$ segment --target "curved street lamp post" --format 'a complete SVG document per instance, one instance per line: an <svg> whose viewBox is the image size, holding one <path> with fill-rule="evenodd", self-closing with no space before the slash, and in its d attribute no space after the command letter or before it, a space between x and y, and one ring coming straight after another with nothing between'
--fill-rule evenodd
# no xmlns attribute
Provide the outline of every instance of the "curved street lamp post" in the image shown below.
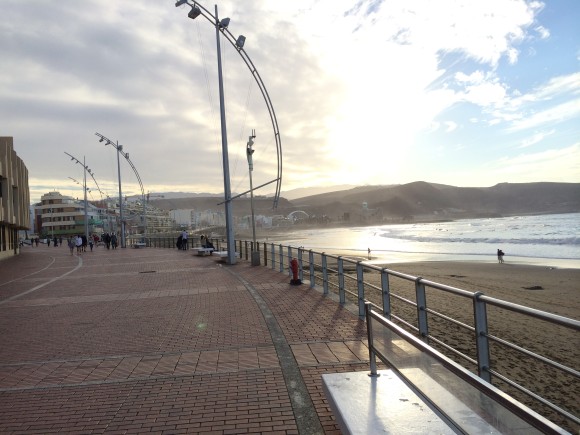
<svg viewBox="0 0 580 435"><path fill-rule="evenodd" d="M87 171L90 173L94 181L94 176L92 171L88 167L85 161L85 157L83 157L83 163L78 159L69 153L65 152L65 154L72 158L70 159L81 165L84 169L83 187L84 195L84 228L85 236L88 241L89 237L88 212L87 186L86 181L86 177Z"/></svg>
<svg viewBox="0 0 580 435"><path fill-rule="evenodd" d="M143 234L143 242L146 242L147 225L146 216L146 208L145 193L142 181L136 168L130 159L128 153L123 152L123 146L118 144L118 141L114 142L98 132L94 134L100 138L98 142L106 142L104 146L111 145L117 150L118 175L119 197L120 216L121 226L121 247L126 248L125 225L123 215L123 206L122 193L121 180L120 161L119 154L125 158L133 170L139 183L142 194L143 214L142 212Z"/></svg>
<svg viewBox="0 0 580 435"><path fill-rule="evenodd" d="M215 7L215 15L213 15L197 1L191 3L187 0L178 0L175 4L176 8L185 4L191 7L187 17L194 19L201 15L209 21L216 28L216 37L219 87L222 143L222 153L224 177L224 195L228 254L227 259L227 264L235 264L235 246L231 207L231 201L235 198L231 198L229 167L225 113L222 68L220 38L220 32L237 51L249 69L259 87L269 112L273 128L277 151L277 178L259 187L276 182L276 189L274 197L274 208L276 208L279 200L282 176L282 154L281 143L277 120L274 109L265 86L255 66L243 48L245 43L245 36L241 35L236 39L228 29L230 18L225 18L219 21L217 4Z"/></svg>
<svg viewBox="0 0 580 435"><path fill-rule="evenodd" d="M247 156L249 171L250 195L251 214L252 224L252 234L253 240L251 256L251 262L252 266L260 266L260 253L257 249L256 237L255 216L254 208L253 183L252 177L253 167L253 155L255 150L252 148L254 144L254 139L256 138L255 131L256 130L252 130L252 134L249 138L247 144Z"/></svg>

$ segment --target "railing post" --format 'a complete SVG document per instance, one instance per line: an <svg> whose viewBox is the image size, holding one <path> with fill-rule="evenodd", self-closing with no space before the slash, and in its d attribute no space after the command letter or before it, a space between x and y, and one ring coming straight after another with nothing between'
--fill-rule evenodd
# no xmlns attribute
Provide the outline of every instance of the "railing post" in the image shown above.
<svg viewBox="0 0 580 435"><path fill-rule="evenodd" d="M315 277L314 258L314 254L312 250L309 250L309 263L310 283L310 288L314 288L315 286Z"/></svg>
<svg viewBox="0 0 580 435"><path fill-rule="evenodd" d="M418 277L415 281L416 296L418 323L419 332L422 340L428 344L428 335L427 312L427 307L425 287L422 282L422 278Z"/></svg>
<svg viewBox="0 0 580 435"><path fill-rule="evenodd" d="M300 247L298 249L298 256L299 274L299 278L302 283L303 279L303 249L304 248Z"/></svg>
<svg viewBox="0 0 580 435"><path fill-rule="evenodd" d="M288 276L291 277L292 277L292 270L290 266L291 265L292 255L292 248L293 247L289 246L287 248L287 255L288 263L287 261L288 267Z"/></svg>
<svg viewBox="0 0 580 435"><path fill-rule="evenodd" d="M340 304L344 305L346 301L345 296L345 290L344 286L345 280L344 276L343 261L342 257L339 256L337 259L338 273L339 295L339 300Z"/></svg>
<svg viewBox="0 0 580 435"><path fill-rule="evenodd" d="M365 314L365 310L364 287L364 269L362 264L359 260L356 265L357 273L357 282L358 296L359 318L363 318Z"/></svg>
<svg viewBox="0 0 580 435"><path fill-rule="evenodd" d="M284 268L283 253L283 247L280 243L279 248L279 270L282 274L284 272Z"/></svg>
<svg viewBox="0 0 580 435"><path fill-rule="evenodd" d="M372 327L372 323L371 314L372 306L370 302L366 302L364 306L367 328L367 340L369 352L370 368L370 372L369 376L374 377L381 376L377 373L376 356L374 349L374 339Z"/></svg>
<svg viewBox="0 0 580 435"><path fill-rule="evenodd" d="M272 242L271 247L271 259L272 257L271 266L272 270L276 269L275 268L276 259L275 252L275 246Z"/></svg>
<svg viewBox="0 0 580 435"><path fill-rule="evenodd" d="M268 267L268 257L267 244L265 241L263 244L264 266Z"/></svg>
<svg viewBox="0 0 580 435"><path fill-rule="evenodd" d="M487 318L486 303L479 298L484 294L481 292L476 292L473 296L475 334L477 354L478 368L478 373L481 378L490 383L491 383L490 362Z"/></svg>
<svg viewBox="0 0 580 435"><path fill-rule="evenodd" d="M323 285L323 293L324 295L328 295L329 291L328 280L328 274L327 257L325 253L322 253L321 256L322 263Z"/></svg>
<svg viewBox="0 0 580 435"><path fill-rule="evenodd" d="M382 296L383 314L387 319L391 320L390 292L389 274L388 274L387 270L383 268L381 271L381 280Z"/></svg>
<svg viewBox="0 0 580 435"><path fill-rule="evenodd" d="M248 241L246 241L248 240L244 241L245 253L245 259L247 262L248 258ZM253 248L252 246L252 250L253 252ZM252 243L253 245L253 242Z"/></svg>

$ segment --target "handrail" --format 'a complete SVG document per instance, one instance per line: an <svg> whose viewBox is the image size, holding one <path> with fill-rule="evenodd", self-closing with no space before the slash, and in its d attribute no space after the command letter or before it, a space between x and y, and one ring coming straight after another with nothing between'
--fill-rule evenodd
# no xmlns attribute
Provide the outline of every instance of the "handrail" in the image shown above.
<svg viewBox="0 0 580 435"><path fill-rule="evenodd" d="M371 319L375 320L384 327L391 330L397 337L402 338L407 342L449 371L452 376L459 378L468 386L480 392L508 410L517 418L527 422L532 427L544 433L566 433L564 430L480 378L414 336L379 314L373 311L370 304L365 304L365 310L368 334L368 341L371 363L371 375L377 375L376 364L373 359L377 356L394 370L411 385L418 390L427 401L444 415L454 424L458 423L449 413L455 411L451 408L444 409L447 404L446 400L437 401L437 397L431 397L413 382L413 377L406 374L409 370L402 370L379 348L375 347L374 340L374 330ZM512 417L499 411L496 422L502 424L504 419L509 423ZM455 392L461 391L468 399L472 394L468 388L455 386ZM464 417L462 411L455 410L458 416ZM492 414L492 418L497 417Z"/></svg>

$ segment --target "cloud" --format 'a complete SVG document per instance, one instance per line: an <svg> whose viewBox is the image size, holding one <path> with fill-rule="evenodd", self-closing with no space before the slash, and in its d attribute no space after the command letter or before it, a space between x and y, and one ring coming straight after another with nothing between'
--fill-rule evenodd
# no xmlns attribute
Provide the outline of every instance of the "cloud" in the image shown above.
<svg viewBox="0 0 580 435"><path fill-rule="evenodd" d="M527 138L521 141L519 146L517 147L520 148L526 148L541 142L547 137L556 133L556 129L551 129L553 130L542 132L538 132Z"/></svg>
<svg viewBox="0 0 580 435"><path fill-rule="evenodd" d="M521 154L514 157L506 157L496 161L493 165L493 170L509 179L517 178L523 182L548 181L561 182L580 182L580 143L573 144L575 145L560 149L551 149L535 153Z"/></svg>
<svg viewBox="0 0 580 435"><path fill-rule="evenodd" d="M276 177L275 131L262 93L266 91L272 102L283 150L284 189L340 182L347 176L352 183L393 183L417 173L418 161L431 158L419 138L447 150L450 131L465 153L510 134L523 132L517 139L498 143L499 148L514 150L514 143L529 147L542 131L558 130L553 126L577 115L578 75L550 71L537 76L533 90L510 78L511 69L526 60L520 53L542 37L548 45L557 29L548 29L539 19L544 4L536 1L391 0L298 0L294 2L259 0L248 2L225 0L219 4L220 16L230 16L230 32L247 36L245 48L253 63L249 69L233 46L223 41L222 52L231 183L234 190L247 190L248 179L245 146L250 130L257 129L254 180L255 186ZM126 146L147 190L165 189L215 192L223 191L222 150L214 30L204 19L188 20L187 7L175 8L172 1L119 2L111 0L84 0L81 8L75 0L25 2L8 0L4 2L0 37L3 65L0 75L0 115L6 135L14 135L17 152L26 162L34 184L70 188L68 177L83 177L64 157L64 151L86 158L100 183L114 195L116 183L116 156L114 150L97 142L96 131ZM129 193L139 191L130 167L123 165L123 184ZM259 89L252 74L259 74L267 88ZM428 164L420 177L427 180L432 173ZM556 143L558 131L550 136Z"/></svg>

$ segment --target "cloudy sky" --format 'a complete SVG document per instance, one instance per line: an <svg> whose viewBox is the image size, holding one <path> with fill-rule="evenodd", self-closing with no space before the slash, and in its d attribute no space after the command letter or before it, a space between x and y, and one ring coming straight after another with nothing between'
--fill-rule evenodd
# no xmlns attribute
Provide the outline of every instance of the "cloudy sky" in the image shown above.
<svg viewBox="0 0 580 435"><path fill-rule="evenodd" d="M398 184L421 180L459 186L491 186L500 182L580 182L580 2L573 0L352 0L225 0L219 2L219 17L231 17L229 31L246 36L245 50L265 85L277 118L283 153L283 190L341 184ZM82 196L82 188L70 178L82 182L83 170L63 153L67 152L86 162L104 193L113 197L118 192L116 149L98 142L97 132L122 145L138 171L146 192L177 191L223 193L223 180L215 28L204 18L188 19L189 6L175 7L175 0L0 0L0 136L13 136L15 149L28 168L32 200L55 188L65 195ZM241 193L249 188L246 142L253 128L256 132L253 179L255 186L276 178L276 142L268 108L252 74L237 51L226 41L222 43L231 189ZM140 193L137 179L127 162L121 161L123 194ZM214 14L214 3L201 3ZM260 191L271 194L272 184Z"/></svg>

